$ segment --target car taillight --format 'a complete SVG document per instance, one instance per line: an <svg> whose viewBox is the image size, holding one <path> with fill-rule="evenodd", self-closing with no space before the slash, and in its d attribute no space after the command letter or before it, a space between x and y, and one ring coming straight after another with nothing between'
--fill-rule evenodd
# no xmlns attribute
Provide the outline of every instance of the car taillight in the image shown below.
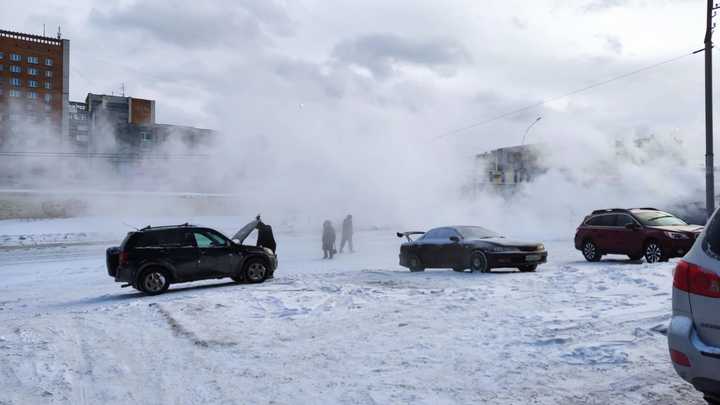
<svg viewBox="0 0 720 405"><path fill-rule="evenodd" d="M720 298L720 276L713 272L691 263L680 260L675 268L673 284L674 287L686 292L707 297Z"/></svg>
<svg viewBox="0 0 720 405"><path fill-rule="evenodd" d="M128 262L128 253L123 251L122 250L119 254L119 265L126 265Z"/></svg>
<svg viewBox="0 0 720 405"><path fill-rule="evenodd" d="M679 351L672 349L670 349L670 356L673 363L683 366L687 367L691 367L691 365L688 356L683 353Z"/></svg>

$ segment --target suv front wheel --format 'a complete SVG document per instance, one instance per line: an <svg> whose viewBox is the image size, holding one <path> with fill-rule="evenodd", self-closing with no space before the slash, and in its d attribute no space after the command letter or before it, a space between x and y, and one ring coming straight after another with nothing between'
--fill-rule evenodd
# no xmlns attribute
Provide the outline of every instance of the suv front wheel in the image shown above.
<svg viewBox="0 0 720 405"><path fill-rule="evenodd" d="M268 268L264 261L259 259L251 259L245 267L245 280L250 283L258 283L263 282L266 278L268 274Z"/></svg>
<svg viewBox="0 0 720 405"><path fill-rule="evenodd" d="M597 262L601 259L601 255L598 250L596 245L592 241L588 240L583 243L582 250L583 255L587 261L593 262Z"/></svg>

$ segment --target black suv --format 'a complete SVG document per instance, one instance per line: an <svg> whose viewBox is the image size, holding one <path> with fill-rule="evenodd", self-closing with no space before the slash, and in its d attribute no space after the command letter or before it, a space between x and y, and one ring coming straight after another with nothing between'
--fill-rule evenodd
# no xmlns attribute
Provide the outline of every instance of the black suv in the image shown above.
<svg viewBox="0 0 720 405"><path fill-rule="evenodd" d="M259 223L259 219L248 224L235 234L231 240L213 229L186 224L174 226L148 227L128 234L120 246L108 248L106 254L108 274L118 282L127 283L122 287L131 286L149 295L155 295L165 292L170 284L193 281L228 277L237 282L258 283L272 277L277 265L277 257L273 251L264 247L243 245L244 241Z"/></svg>

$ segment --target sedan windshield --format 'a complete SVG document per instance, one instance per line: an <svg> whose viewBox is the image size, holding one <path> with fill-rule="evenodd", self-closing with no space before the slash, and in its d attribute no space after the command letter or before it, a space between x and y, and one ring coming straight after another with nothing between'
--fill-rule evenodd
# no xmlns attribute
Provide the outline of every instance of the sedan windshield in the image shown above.
<svg viewBox="0 0 720 405"><path fill-rule="evenodd" d="M687 223L680 219L668 213L660 211L644 211L640 212L635 212L633 213L640 221L643 225L648 226L664 226L687 225Z"/></svg>
<svg viewBox="0 0 720 405"><path fill-rule="evenodd" d="M499 234L484 228L475 226L469 226L467 227L458 227L456 228L465 239L482 239L498 237L503 237Z"/></svg>

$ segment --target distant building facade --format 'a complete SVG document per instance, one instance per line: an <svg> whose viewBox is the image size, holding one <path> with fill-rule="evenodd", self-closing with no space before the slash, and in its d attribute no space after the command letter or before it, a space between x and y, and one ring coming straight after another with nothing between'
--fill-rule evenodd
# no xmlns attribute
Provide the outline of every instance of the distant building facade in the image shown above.
<svg viewBox="0 0 720 405"><path fill-rule="evenodd" d="M482 184L489 184L501 186L506 185L515 185L533 180L538 175L545 172L540 163L540 148L536 145L520 145L518 146L508 147L496 149L488 152L476 155L476 163L477 181Z"/></svg>
<svg viewBox="0 0 720 405"><path fill-rule="evenodd" d="M209 141L216 134L212 130L191 127L156 123L155 100L121 96L96 94L87 94L85 103L71 102L75 115L71 114L71 137L79 149L94 153L140 154L158 151L161 145L174 141L190 148L201 145Z"/></svg>
<svg viewBox="0 0 720 405"><path fill-rule="evenodd" d="M16 135L18 139L23 137L22 130L29 127L43 128L60 142L66 142L69 131L68 101L69 91L69 40L49 37L28 34L10 31L0 30L0 144L6 143Z"/></svg>

